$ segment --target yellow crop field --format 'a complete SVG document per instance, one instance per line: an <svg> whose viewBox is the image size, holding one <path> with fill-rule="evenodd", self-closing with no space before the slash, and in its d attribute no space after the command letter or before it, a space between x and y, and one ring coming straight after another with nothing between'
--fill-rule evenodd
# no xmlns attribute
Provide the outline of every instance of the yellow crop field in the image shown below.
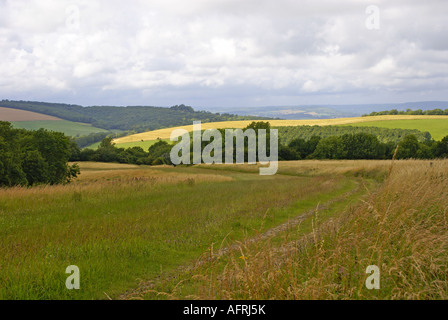
<svg viewBox="0 0 448 320"><path fill-rule="evenodd" d="M425 115L384 115L384 116L345 118L325 119L299 120L269 120L272 126L276 127L283 126L300 126L307 125L311 126L316 125L322 126L337 125L342 125L359 123L385 121L392 120L406 120L429 119L444 119L448 120L448 116L443 116L435 115L431 116ZM168 128L141 133L120 138L113 140L117 144L141 141L148 141L160 139L170 139L171 133L177 129L184 129L190 132L193 131L193 125L187 125L178 127ZM230 121L222 122L204 123L200 126L203 130L212 129L244 128L252 122L252 120L248 120L244 121Z"/></svg>

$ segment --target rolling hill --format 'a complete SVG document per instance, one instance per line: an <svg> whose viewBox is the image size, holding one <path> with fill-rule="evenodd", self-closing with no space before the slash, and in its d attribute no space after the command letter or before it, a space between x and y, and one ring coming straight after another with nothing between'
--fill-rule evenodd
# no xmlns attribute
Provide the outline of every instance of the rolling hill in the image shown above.
<svg viewBox="0 0 448 320"><path fill-rule="evenodd" d="M74 137L79 136L84 136L92 133L107 132L109 131L103 129L94 127L90 124L73 122L71 121L61 120L59 121L28 121L12 122L13 127L18 128L30 130L37 130L43 128L52 131L63 132L65 135Z"/></svg>
<svg viewBox="0 0 448 320"><path fill-rule="evenodd" d="M94 127L89 124L64 120L56 117L34 112L23 110L10 108L0 107L0 121L8 121L16 128L31 130L36 130L43 128L48 130L62 132L69 136L81 136L99 132L107 132L107 130Z"/></svg>
<svg viewBox="0 0 448 320"><path fill-rule="evenodd" d="M416 129L422 131L426 131L430 132L433 139L436 140L440 140L444 137L448 135L448 116L444 116L447 118L437 119L426 119L402 120L401 119L385 121L373 121L369 122L357 123L357 126L364 127L368 126L372 127L376 127L393 129L397 128L402 129Z"/></svg>
<svg viewBox="0 0 448 320"><path fill-rule="evenodd" d="M13 122L24 121L58 121L63 120L56 117L43 114L24 110L14 109L10 108L0 107L0 120L3 121Z"/></svg>
<svg viewBox="0 0 448 320"><path fill-rule="evenodd" d="M142 132L176 126L179 126L191 124L194 120L199 120L203 122L214 122L244 120L262 120L271 118L251 116L240 116L226 113L222 114L205 111L196 111L191 107L183 105L176 105L169 108L164 107L142 106L130 106L126 107L108 106L93 106L85 107L78 105L73 105L57 103L51 103L31 101L19 101L1 100L0 107L30 111L59 118L65 120L74 122L87 123L95 127L110 131L112 130Z"/></svg>
<svg viewBox="0 0 448 320"><path fill-rule="evenodd" d="M429 131L433 136L433 131L437 137L448 135L448 116L434 116L389 115L385 116L348 118L327 119L317 120L269 120L272 127L293 126L299 126L306 125L310 126L317 125L321 126L340 125L355 125L373 126L391 121L391 127L401 125L407 121L411 121L405 129L418 129L422 131ZM113 141L118 145L124 143L150 141L158 139L170 139L171 132L177 129L184 129L190 132L193 130L193 125L183 126L151 131L119 138ZM253 121L227 121L229 122L209 123L205 123L201 125L203 130L209 129L244 128ZM418 122L424 120L426 122Z"/></svg>
<svg viewBox="0 0 448 320"><path fill-rule="evenodd" d="M310 105L280 106L246 107L212 108L216 112L226 112L234 114L243 115L251 114L257 116L295 120L314 119L327 119L334 118L357 117L375 111L379 111L395 109L399 111L404 111L408 109L417 110L427 110L439 108L444 109L448 109L448 101L418 101L416 102L395 103L381 104L359 104L337 105Z"/></svg>

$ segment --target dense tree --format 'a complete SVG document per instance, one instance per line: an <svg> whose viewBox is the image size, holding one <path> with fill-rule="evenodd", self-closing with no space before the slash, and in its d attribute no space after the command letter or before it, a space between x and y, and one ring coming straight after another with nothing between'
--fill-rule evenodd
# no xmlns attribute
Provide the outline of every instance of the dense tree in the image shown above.
<svg viewBox="0 0 448 320"><path fill-rule="evenodd" d="M448 109L443 110L439 108L438 108L431 110L427 110L423 111L420 109L416 110L412 110L408 108L406 111L399 111L396 109L394 109L387 111L371 112L373 113L363 115L364 117L367 116L392 115L448 115Z"/></svg>
<svg viewBox="0 0 448 320"><path fill-rule="evenodd" d="M170 155L170 153L172 146L165 141L161 140L149 147L148 151L149 155L149 161L150 163L155 165L166 164L171 164Z"/></svg>
<svg viewBox="0 0 448 320"><path fill-rule="evenodd" d="M344 143L341 137L337 136L331 136L320 140L316 148L316 149L312 155L313 158L322 159L342 159L346 156L344 148Z"/></svg>
<svg viewBox="0 0 448 320"><path fill-rule="evenodd" d="M90 149L84 149L78 153L75 149L73 157L78 157L82 161L111 162L125 163L141 165L171 164L170 157L170 153L172 145L162 140L160 140L149 148L147 152L140 147L137 146L129 148L117 148L110 137L103 139L99 146L96 150Z"/></svg>
<svg viewBox="0 0 448 320"><path fill-rule="evenodd" d="M21 129L13 129L10 123L6 122L0 122L0 186L30 185L39 184L56 184L69 182L72 178L76 177L79 172L79 167L76 165L69 166L68 161L72 151L72 141L62 133L52 132L42 129L35 131L29 131Z"/></svg>
<svg viewBox="0 0 448 320"><path fill-rule="evenodd" d="M344 154L345 158L350 159L380 159L385 157L386 147L380 143L376 136L370 134L362 133L355 134L346 134L341 137L344 147Z"/></svg>
<svg viewBox="0 0 448 320"><path fill-rule="evenodd" d="M288 146L282 145L279 146L278 155L278 159L281 160L300 160L301 158L301 156L292 148Z"/></svg>
<svg viewBox="0 0 448 320"><path fill-rule="evenodd" d="M308 140L303 139L301 138L297 138L291 141L288 145L288 146L298 154L299 158L305 159L306 158L313 154L318 144L322 137L314 135Z"/></svg>
<svg viewBox="0 0 448 320"><path fill-rule="evenodd" d="M434 157L439 158L448 158L448 136L447 136L442 139L442 140L437 142L432 146L432 150Z"/></svg>
<svg viewBox="0 0 448 320"><path fill-rule="evenodd" d="M397 159L403 159L416 158L417 156L417 152L419 149L419 143L417 139L414 135L410 135L406 137L399 143L399 147L396 156Z"/></svg>
<svg viewBox="0 0 448 320"><path fill-rule="evenodd" d="M418 130L408 129L394 129L374 127L337 126L315 126L301 126L281 127L277 127L274 129L278 129L280 141L283 144L288 145L294 148L291 144L293 140L301 138L306 141L310 140L313 136L317 136L324 138L331 136L341 136L345 134L349 134L364 133L373 135L377 137L379 141L384 143L391 142L397 143L402 140L406 136L412 134L416 136L420 142L431 141L431 136L429 132L422 132ZM300 146L296 146L296 148L300 148Z"/></svg>

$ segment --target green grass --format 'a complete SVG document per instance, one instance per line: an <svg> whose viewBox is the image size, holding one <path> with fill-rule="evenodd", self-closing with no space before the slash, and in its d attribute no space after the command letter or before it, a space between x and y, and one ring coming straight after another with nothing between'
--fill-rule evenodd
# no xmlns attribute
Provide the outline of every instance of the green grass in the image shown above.
<svg viewBox="0 0 448 320"><path fill-rule="evenodd" d="M448 295L447 270L448 235L446 210L448 203L446 193L448 161L437 160L430 163L426 161L399 161L390 166L386 179L378 186L379 181L364 180L361 188L325 208L320 208L300 224L274 236L253 242L240 242L237 249L211 260L206 260L196 268L187 270L166 281L157 282L153 290L139 294L148 299L227 299L234 300L285 299L338 300L347 299L446 300ZM380 290L370 290L366 288L367 266L378 266L380 273Z"/></svg>
<svg viewBox="0 0 448 320"><path fill-rule="evenodd" d="M322 223L334 217L338 217L345 210L350 206L358 203L360 198L364 197L369 190L373 190L377 188L378 184L370 180L362 180L356 181L352 179L348 179L340 184L340 188L328 193L312 196L287 208L279 208L270 211L264 219L264 226L268 229L277 223L273 222L280 217L289 216L289 218L294 218L312 210L316 210L314 214L307 217L297 226L289 228L260 241L248 245L243 247L243 252L251 254L258 251L260 247L279 247L286 242L290 242L295 241L312 232L317 220ZM200 282L192 280L192 275L191 270L186 270L186 273L176 274L168 281L158 283L151 292L141 295L146 300L161 299L172 297L183 299L187 299L201 291L200 287ZM212 262L207 263L198 270L193 273L203 275L207 273L222 274L231 261L241 260L241 252L236 250ZM318 204L322 204L337 199L329 208L319 209ZM159 295L160 292L167 293L167 295ZM357 185L364 185L360 188L356 188ZM268 295L265 299L270 299Z"/></svg>
<svg viewBox="0 0 448 320"><path fill-rule="evenodd" d="M393 129L393 128L406 129L416 129L422 131L427 131L430 133L434 140L440 140L444 137L448 135L448 119L416 119L412 120L390 120L380 121L364 122L348 124L342 126L375 127L379 127Z"/></svg>
<svg viewBox="0 0 448 320"><path fill-rule="evenodd" d="M159 141L157 140L153 140L151 141L140 141L125 143L116 144L117 149L118 148L126 148L124 149L135 147L140 147L144 149L142 150L148 151L149 147L153 145ZM101 142L98 142L93 144L86 147L87 148L96 150L99 146ZM170 139L165 139L166 142L171 143Z"/></svg>
<svg viewBox="0 0 448 320"><path fill-rule="evenodd" d="M82 136L90 134L90 133L107 132L107 130L102 129L94 127L89 124L61 120L59 121L30 121L12 122L12 125L16 128L31 130L37 130L43 128L48 130L62 132L69 136Z"/></svg>
<svg viewBox="0 0 448 320"><path fill-rule="evenodd" d="M316 195L329 193L346 186L347 178L305 177L282 176L262 177L257 174L230 172L230 176L240 178L229 181L210 181L194 182L203 175L214 177L212 171L192 167L155 169L142 167L138 169L128 169L126 174L140 176L147 170L156 176L173 178L167 183L153 183L149 180L140 181L122 180L125 175L122 169L106 179L94 180L67 186L41 187L29 189L0 190L0 295L0 299L106 299L104 292L113 297L138 284L139 279L149 279L196 259L213 243L219 243L227 237L230 241L239 239L258 230L267 211L285 207L268 226L283 222L293 213L287 208ZM70 265L78 265L81 275L81 290L68 291L65 287L65 268ZM219 170L215 176L227 176L227 172ZM187 173L190 178L182 178Z"/></svg>
<svg viewBox="0 0 448 320"><path fill-rule="evenodd" d="M256 166L233 165L161 167L92 163L80 163L82 172L78 180L69 185L0 189L0 299L96 299L117 298L127 290L140 287L140 282L162 280L154 289L160 292L168 292L168 296L149 294L143 296L150 299L171 298L188 298L189 294L201 299L369 299L446 298L447 234L446 160L427 161L308 161L279 162L279 174L272 176L260 176ZM242 242L318 207L318 213L268 239L246 245ZM233 251L190 272L180 266L193 266L199 259L217 251L221 245L228 246L236 243L242 244L242 251ZM372 263L381 267L382 291L368 292L364 287L366 266ZM69 291L65 287L65 270L70 264L80 267L81 289ZM315 242L299 248L293 242L309 235Z"/></svg>

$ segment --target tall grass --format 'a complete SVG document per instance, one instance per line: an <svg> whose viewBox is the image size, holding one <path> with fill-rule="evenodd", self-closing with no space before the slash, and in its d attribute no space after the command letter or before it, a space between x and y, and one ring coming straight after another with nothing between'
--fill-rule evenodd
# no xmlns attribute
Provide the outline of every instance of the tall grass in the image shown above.
<svg viewBox="0 0 448 320"><path fill-rule="evenodd" d="M262 177L257 174L217 170L207 170L193 167L155 168L86 164L79 180L71 185L0 189L0 299L104 299L108 296L115 298L128 289L137 286L141 279L150 279L169 272L178 266L188 264L198 258L211 244L220 242L227 236L231 241L241 239L261 228L266 229L283 222L296 213L298 204L311 198L333 193L337 194L350 186L351 179L343 176L335 177L304 177L279 175L270 177ZM69 291L65 286L65 268L70 265L78 265L81 277L81 289ZM262 225L263 219L268 209L270 213L269 219Z"/></svg>
<svg viewBox="0 0 448 320"><path fill-rule="evenodd" d="M322 211L317 208L315 214L309 221L311 229L305 229L304 225L260 242L241 242L239 249L203 265L181 278L184 282L168 292L170 298L221 299L448 299L448 161L409 161L396 161L386 180L378 190L368 195L360 204L343 207L329 219L323 219ZM380 267L380 290L367 290L365 283L367 276L366 269L370 264ZM162 288L147 293L147 298L159 297L154 295Z"/></svg>

